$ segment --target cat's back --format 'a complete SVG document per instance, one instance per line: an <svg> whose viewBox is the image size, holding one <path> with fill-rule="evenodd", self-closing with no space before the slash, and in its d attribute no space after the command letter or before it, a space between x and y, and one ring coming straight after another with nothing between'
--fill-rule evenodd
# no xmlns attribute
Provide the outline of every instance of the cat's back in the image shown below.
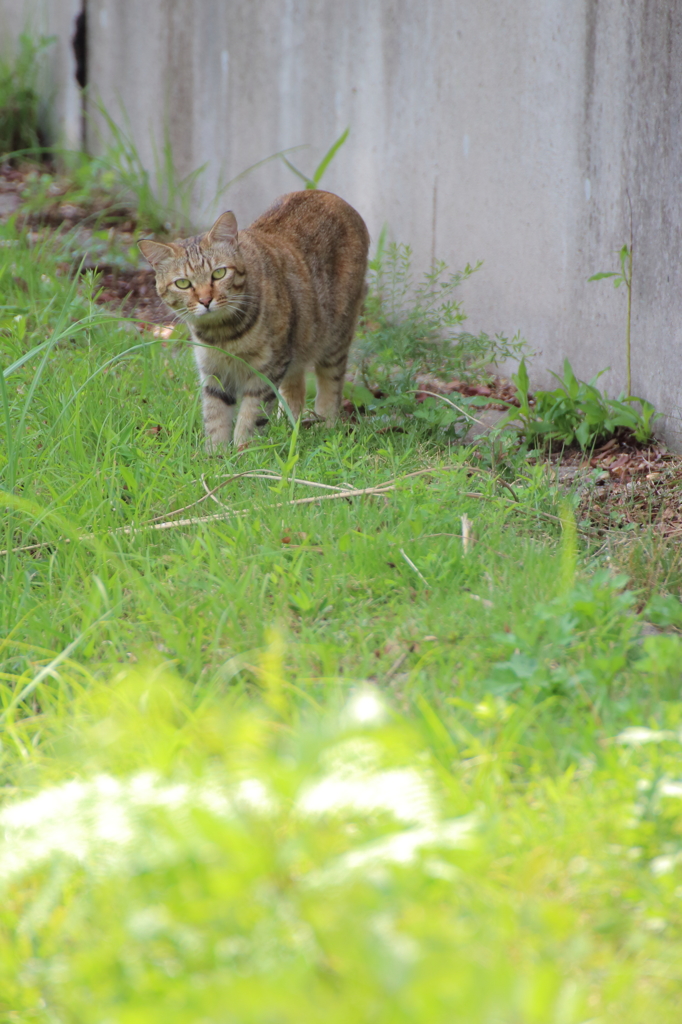
<svg viewBox="0 0 682 1024"><path fill-rule="evenodd" d="M284 292L293 303L302 326L307 326L312 334L321 331L333 334L338 330L343 334L346 352L352 338L352 331L364 293L370 235L360 214L339 196L319 190L307 190L287 194L281 197L245 231L239 233L239 245L247 259L247 275L249 266L257 270L264 296L270 295L271 307L282 301L274 292Z"/></svg>
<svg viewBox="0 0 682 1024"><path fill-rule="evenodd" d="M282 196L246 230L248 234L267 240L271 244L295 245L305 256L336 258L345 256L350 260L363 264L363 275L369 244L369 233L361 216L352 206L335 194L319 190L308 190L289 193Z"/></svg>

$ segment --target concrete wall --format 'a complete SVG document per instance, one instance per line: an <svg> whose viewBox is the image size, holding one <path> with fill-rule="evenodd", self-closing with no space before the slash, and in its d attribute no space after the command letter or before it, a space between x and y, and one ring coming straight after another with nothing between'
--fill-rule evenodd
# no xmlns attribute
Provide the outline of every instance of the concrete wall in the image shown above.
<svg viewBox="0 0 682 1024"><path fill-rule="evenodd" d="M91 149L99 146L95 97L119 120L124 108L140 152L149 167L166 125L181 175L208 162L195 217L205 225L219 209L233 208L241 224L249 223L278 194L298 186L295 177L278 161L267 163L228 188L216 210L207 207L216 188L280 149L307 145L290 158L308 173L346 125L352 134L324 178L324 186L343 195L363 213L375 239L385 223L395 239L413 244L418 267L437 255L455 268L482 257L486 264L463 289L471 327L510 334L519 329L537 354L533 363L536 380L569 356L577 373L587 378L609 364L613 370L602 379L612 394L624 387L625 294L605 282L587 284L589 274L616 266L616 251L629 239L631 202L635 244L633 308L633 388L666 412L665 435L682 445L682 283L679 258L682 215L678 189L682 166L682 0L425 0L229 0L89 0ZM0 0L0 13L17 1Z"/></svg>

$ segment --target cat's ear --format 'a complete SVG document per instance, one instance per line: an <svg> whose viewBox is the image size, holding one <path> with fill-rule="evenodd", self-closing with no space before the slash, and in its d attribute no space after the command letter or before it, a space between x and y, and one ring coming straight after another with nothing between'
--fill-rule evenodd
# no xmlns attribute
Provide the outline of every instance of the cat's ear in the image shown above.
<svg viewBox="0 0 682 1024"><path fill-rule="evenodd" d="M205 241L208 246L218 243L223 244L233 245L237 242L238 228L236 219L232 211L227 211L219 217L205 237Z"/></svg>
<svg viewBox="0 0 682 1024"><path fill-rule="evenodd" d="M152 266L155 267L162 262L167 259L176 257L178 253L177 248L170 244L163 243L148 239L142 239L137 244L143 255Z"/></svg>

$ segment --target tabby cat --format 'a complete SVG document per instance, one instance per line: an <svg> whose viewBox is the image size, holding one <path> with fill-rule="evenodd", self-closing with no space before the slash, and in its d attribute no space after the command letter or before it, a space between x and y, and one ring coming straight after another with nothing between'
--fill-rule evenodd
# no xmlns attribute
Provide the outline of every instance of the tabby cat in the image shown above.
<svg viewBox="0 0 682 1024"><path fill-rule="evenodd" d="M305 371L312 365L317 378L316 415L331 425L339 411L348 353L364 294L369 237L363 218L341 198L323 191L313 190L286 194L248 228L239 232L233 212L224 212L206 234L166 243L145 239L138 246L155 271L158 294L171 309L189 324L202 390L203 413L208 448L229 443L236 404L240 403L234 430L234 444L241 447L253 435L262 404L269 405L276 397L266 382L252 371L257 371L278 387L296 418L305 402Z"/></svg>

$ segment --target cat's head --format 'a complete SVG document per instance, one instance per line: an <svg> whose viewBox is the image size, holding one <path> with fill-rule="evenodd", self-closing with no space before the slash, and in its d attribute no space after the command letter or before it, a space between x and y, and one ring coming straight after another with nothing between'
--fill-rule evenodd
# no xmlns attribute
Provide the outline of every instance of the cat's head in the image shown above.
<svg viewBox="0 0 682 1024"><path fill-rule="evenodd" d="M237 220L231 211L222 214L206 234L169 243L143 239L138 244L142 253L155 270L158 295L181 316L201 317L210 314L217 318L230 315L230 310L236 308L236 299L243 294L246 281L245 266L239 250Z"/></svg>

